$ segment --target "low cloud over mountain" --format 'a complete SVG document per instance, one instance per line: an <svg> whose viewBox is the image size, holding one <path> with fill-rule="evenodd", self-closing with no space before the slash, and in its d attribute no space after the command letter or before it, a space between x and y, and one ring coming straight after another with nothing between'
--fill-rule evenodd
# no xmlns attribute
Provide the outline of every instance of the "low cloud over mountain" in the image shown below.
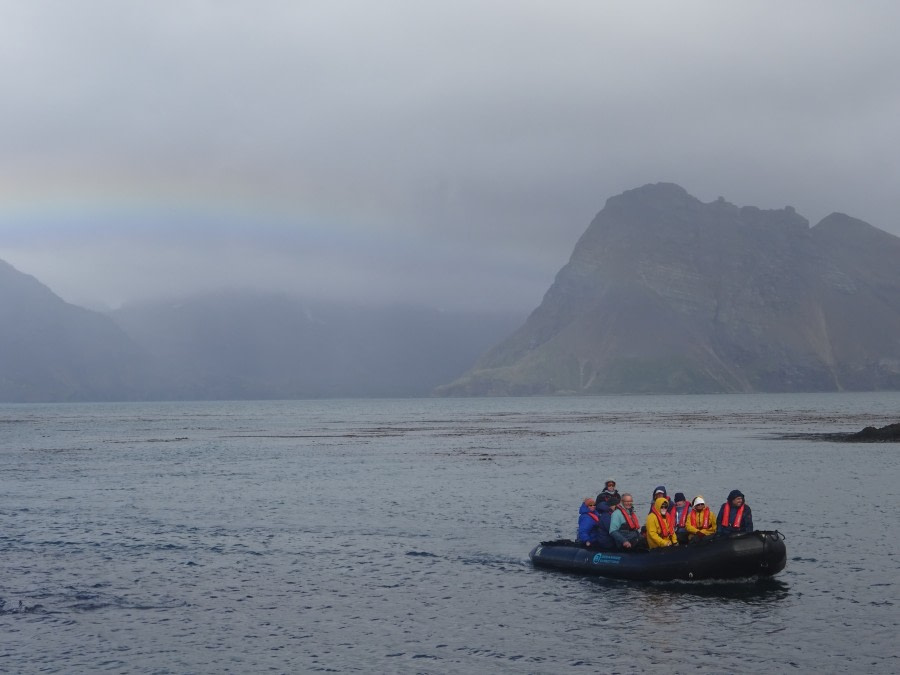
<svg viewBox="0 0 900 675"><path fill-rule="evenodd" d="M283 293L223 291L169 301L144 302L105 315L68 304L34 278L0 262L0 401L41 401L164 399L251 399L384 396L549 394L822 391L900 389L900 239L847 215L832 214L813 227L790 207L774 211L733 205L722 198L705 204L676 185L660 182L613 196L589 226L537 309L524 321L514 313L445 312L406 305L384 308L314 301Z"/></svg>
<svg viewBox="0 0 900 675"><path fill-rule="evenodd" d="M440 311L413 307L378 308L306 301L284 294L225 291L175 301L142 303L106 315L67 304L37 280L0 261L0 402L199 399L256 399L427 395L438 385L461 375L485 350L505 337L522 321L522 315Z"/></svg>

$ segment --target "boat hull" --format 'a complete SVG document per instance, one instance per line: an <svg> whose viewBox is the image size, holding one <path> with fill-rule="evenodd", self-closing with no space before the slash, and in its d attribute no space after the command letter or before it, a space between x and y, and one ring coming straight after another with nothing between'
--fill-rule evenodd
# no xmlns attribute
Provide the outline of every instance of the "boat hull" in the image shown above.
<svg viewBox="0 0 900 675"><path fill-rule="evenodd" d="M786 562L786 549L783 536L778 532L757 531L750 533L704 539L692 544L644 551L600 551L584 548L572 542L544 542L534 548L529 556L536 567L556 569L611 578L644 581L731 579L760 576L772 576L784 569Z"/></svg>

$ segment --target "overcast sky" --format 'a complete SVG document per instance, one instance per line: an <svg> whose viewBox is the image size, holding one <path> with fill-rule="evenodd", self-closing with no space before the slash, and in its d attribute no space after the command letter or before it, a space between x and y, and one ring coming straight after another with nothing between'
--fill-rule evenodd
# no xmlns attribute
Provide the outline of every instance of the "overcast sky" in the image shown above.
<svg viewBox="0 0 900 675"><path fill-rule="evenodd" d="M307 296L379 301L408 301L444 307L533 309L593 217L610 197L648 182L674 181L702 200L775 208L791 205L812 223L838 210L900 236L900 3L893 0L856 2L820 0L687 1L373 0L0 0L0 258L41 280L69 302L94 307L228 286L286 289Z"/></svg>

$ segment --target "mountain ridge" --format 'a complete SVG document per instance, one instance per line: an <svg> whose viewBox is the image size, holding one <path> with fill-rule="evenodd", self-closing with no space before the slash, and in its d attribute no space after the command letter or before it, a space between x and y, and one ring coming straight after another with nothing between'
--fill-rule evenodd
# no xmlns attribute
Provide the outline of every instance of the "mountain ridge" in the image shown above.
<svg viewBox="0 0 900 675"><path fill-rule="evenodd" d="M137 388L152 380L149 357L107 316L65 302L34 277L20 272L4 261L0 261L0 400L11 402L34 402L47 400L47 393L53 391L51 398L58 401L99 400L132 400Z"/></svg>
<svg viewBox="0 0 900 675"><path fill-rule="evenodd" d="M380 307L307 301L290 293L227 291L130 305L105 315L67 303L39 281L0 260L0 402L26 402L305 398L426 396L441 383L461 375L485 349L507 335L523 318L517 313L491 315L404 306Z"/></svg>
<svg viewBox="0 0 900 675"><path fill-rule="evenodd" d="M721 198L705 204L674 183L650 184L609 198L577 243L568 263L560 270L542 302L512 336L492 349L463 377L436 390L440 395L496 395L586 393L697 393L900 388L900 370L893 365L900 356L900 240L861 221L834 213L813 227L791 207L774 210L735 206Z"/></svg>
<svg viewBox="0 0 900 675"><path fill-rule="evenodd" d="M421 307L366 308L313 302L293 293L221 292L170 301L148 302L103 314L68 304L35 278L0 260L0 400L8 402L353 397L379 396L767 392L900 389L900 239L848 215L834 212L813 226L791 207L769 210L735 205L721 198L705 204L674 183L656 183L611 196L586 229L539 304L523 322L519 315L441 312Z"/></svg>

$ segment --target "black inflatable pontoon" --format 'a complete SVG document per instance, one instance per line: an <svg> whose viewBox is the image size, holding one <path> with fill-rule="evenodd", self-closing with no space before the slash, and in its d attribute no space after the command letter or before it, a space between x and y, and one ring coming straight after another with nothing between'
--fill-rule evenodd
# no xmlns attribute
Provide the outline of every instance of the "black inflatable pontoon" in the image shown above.
<svg viewBox="0 0 900 675"><path fill-rule="evenodd" d="M688 545L638 551L600 551L589 549L569 540L543 542L532 550L529 556L535 566L626 580L653 581L721 579L729 579L760 576L772 576L784 569L786 562L786 548L783 535L776 531L755 531L751 533L706 538Z"/></svg>

